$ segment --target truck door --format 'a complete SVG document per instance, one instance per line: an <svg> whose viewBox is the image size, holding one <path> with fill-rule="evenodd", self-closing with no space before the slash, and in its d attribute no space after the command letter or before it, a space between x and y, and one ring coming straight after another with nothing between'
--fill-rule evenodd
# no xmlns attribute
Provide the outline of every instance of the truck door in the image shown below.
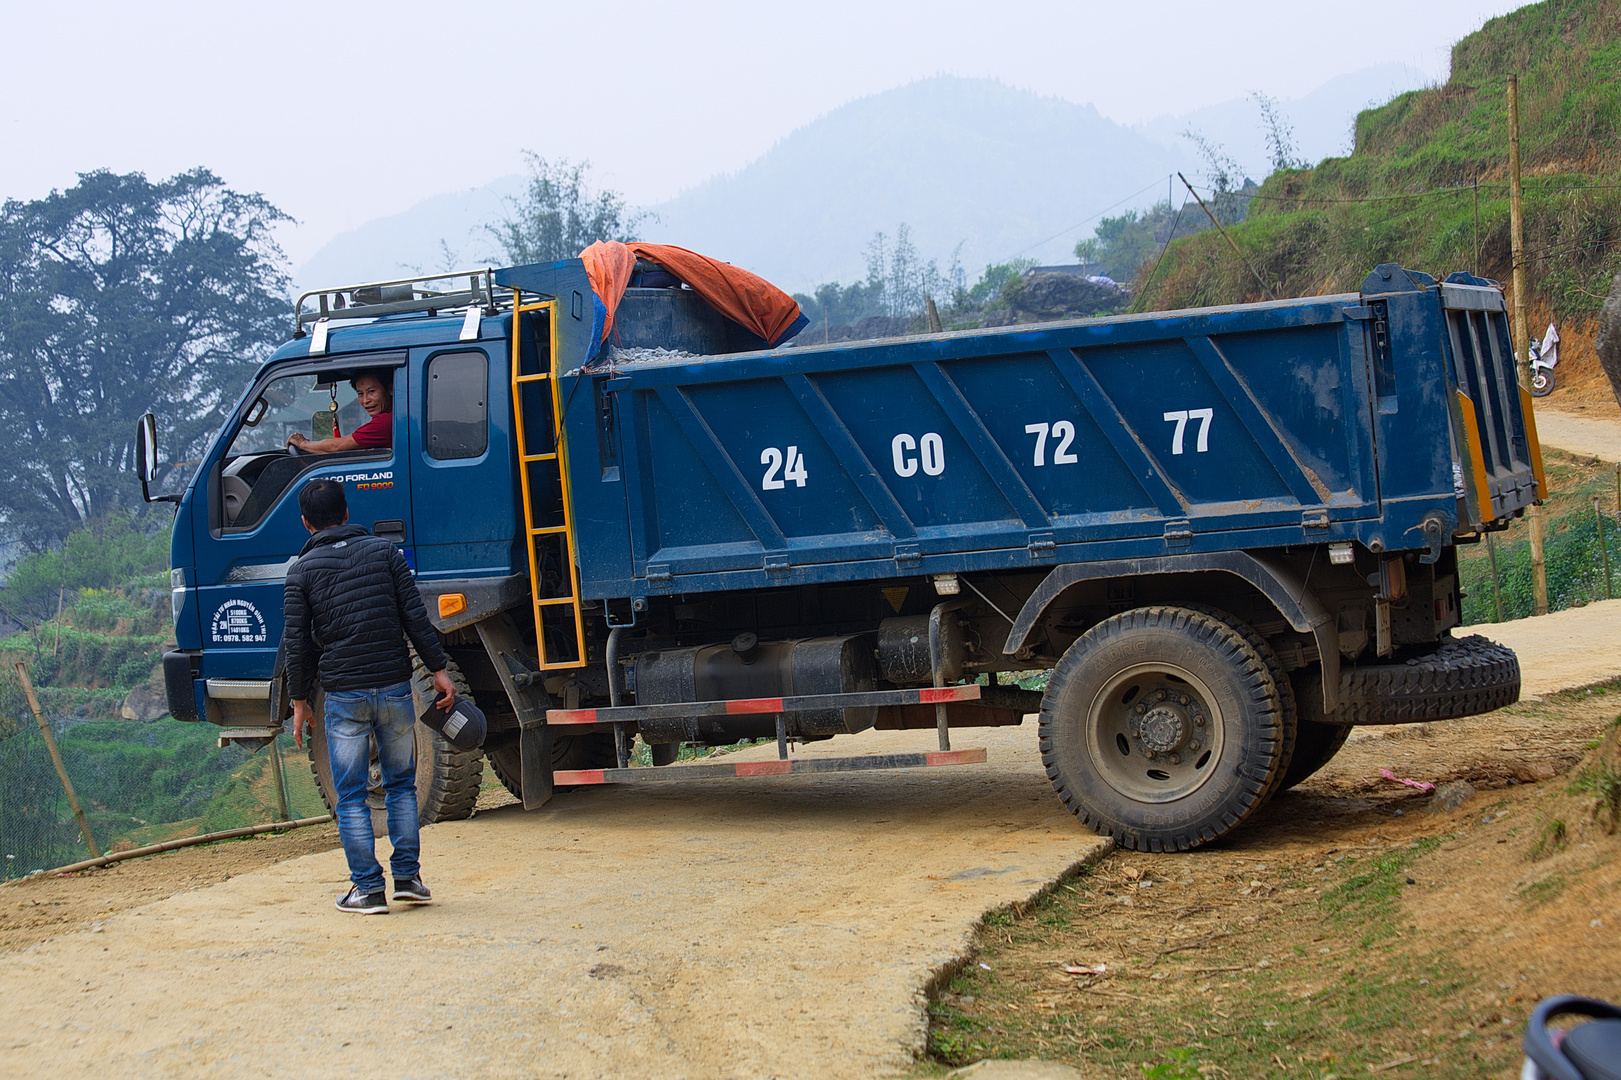
<svg viewBox="0 0 1621 1080"><path fill-rule="evenodd" d="M412 470L416 570L422 580L467 577L502 576L513 573L515 538L521 530L517 523L517 483L510 459L510 408L500 342L484 347L468 343L415 351L412 368L422 374L410 399L409 445Z"/></svg>
<svg viewBox="0 0 1621 1080"><path fill-rule="evenodd" d="M298 505L298 491L313 478L329 479L343 484L351 521L399 544L412 562L410 486L405 464L406 417L397 404L408 396L408 382L402 354L280 367L262 375L203 464L208 491L208 512L195 517L200 626L205 679L269 679L282 631L282 591L287 570L309 538ZM332 436L335 397L338 433L348 436L369 420L348 380L358 371L371 371L393 388L392 439L390 446L322 454L290 452L286 440L295 431L315 440Z"/></svg>

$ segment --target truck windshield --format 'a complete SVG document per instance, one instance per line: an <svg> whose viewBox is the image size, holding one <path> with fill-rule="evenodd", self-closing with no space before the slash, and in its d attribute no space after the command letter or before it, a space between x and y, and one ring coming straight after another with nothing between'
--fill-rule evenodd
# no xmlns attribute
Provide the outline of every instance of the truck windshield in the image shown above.
<svg viewBox="0 0 1621 1080"><path fill-rule="evenodd" d="M369 419L348 382L339 372L328 375L304 374L287 376L268 383L246 409L222 463L219 492L221 525L234 531L257 526L300 474L322 461L321 456L290 454L286 439L295 432L315 441L352 433ZM337 401L335 432L333 401Z"/></svg>
<svg viewBox="0 0 1621 1080"><path fill-rule="evenodd" d="M333 437L332 402L334 389L338 406L338 433L347 434L366 422L369 417L357 402L355 392L346 380L326 384L319 375L305 374L282 378L270 383L246 412L243 423L228 451L228 457L267 452L285 452L289 435L296 433L318 440Z"/></svg>

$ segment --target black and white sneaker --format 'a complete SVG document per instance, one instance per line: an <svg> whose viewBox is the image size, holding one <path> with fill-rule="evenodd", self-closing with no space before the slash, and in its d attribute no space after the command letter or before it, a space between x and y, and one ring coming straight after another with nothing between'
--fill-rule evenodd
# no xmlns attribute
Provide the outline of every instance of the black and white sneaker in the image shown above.
<svg viewBox="0 0 1621 1080"><path fill-rule="evenodd" d="M339 911L361 914L386 914L389 910L384 892L380 890L372 893L364 893L357 887L352 887L347 893L337 899L335 905Z"/></svg>
<svg viewBox="0 0 1621 1080"><path fill-rule="evenodd" d="M431 892L418 875L410 879L395 879L392 899L399 901L428 902L432 900Z"/></svg>

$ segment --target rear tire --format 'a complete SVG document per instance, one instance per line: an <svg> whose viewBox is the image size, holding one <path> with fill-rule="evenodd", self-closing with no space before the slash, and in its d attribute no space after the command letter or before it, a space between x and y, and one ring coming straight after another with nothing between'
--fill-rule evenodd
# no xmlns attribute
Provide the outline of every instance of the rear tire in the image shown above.
<svg viewBox="0 0 1621 1080"><path fill-rule="evenodd" d="M1296 673L1295 696L1299 723L1293 757L1284 773L1279 790L1291 789L1315 774L1328 764L1345 744L1352 730L1349 726L1323 723L1321 668L1311 667Z"/></svg>
<svg viewBox="0 0 1621 1080"><path fill-rule="evenodd" d="M553 771L564 770L617 768L617 753L612 735L605 732L571 736L553 735ZM523 797L521 775L521 750L516 742L487 753L487 757L497 777L511 794L521 801Z"/></svg>
<svg viewBox="0 0 1621 1080"><path fill-rule="evenodd" d="M1278 691L1280 706L1280 733L1282 744L1274 786L1263 798L1263 802L1285 787L1284 781L1297 750L1297 741L1301 715L1293 685L1280 659L1264 638L1245 622L1221 609L1200 604L1184 604L1188 609L1204 613L1222 622L1241 635L1262 658Z"/></svg>
<svg viewBox="0 0 1621 1080"><path fill-rule="evenodd" d="M1040 716L1040 746L1047 773L1062 802L1087 825L1127 849L1182 852L1214 840L1238 826L1270 796L1281 773L1285 722L1279 690L1264 658L1242 633L1206 612L1158 605L1125 612L1093 627L1070 647L1054 668Z"/></svg>

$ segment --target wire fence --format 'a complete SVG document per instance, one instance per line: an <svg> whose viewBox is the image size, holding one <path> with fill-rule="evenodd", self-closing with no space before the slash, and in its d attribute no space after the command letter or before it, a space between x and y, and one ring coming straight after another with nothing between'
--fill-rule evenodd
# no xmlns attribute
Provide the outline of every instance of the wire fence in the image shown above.
<svg viewBox="0 0 1621 1080"><path fill-rule="evenodd" d="M182 723L167 717L152 722L85 720L67 714L47 717L65 767L100 852L114 852L193 835L322 814L326 811L303 754L286 745L285 739L254 753L237 746L217 747L218 729L207 723ZM91 857L44 738L31 714L0 721L0 880L17 878ZM279 761L287 805L282 805L275 773Z"/></svg>
<svg viewBox="0 0 1621 1080"><path fill-rule="evenodd" d="M1620 595L1617 576L1621 569L1621 515L1611 512L1600 515L1588 510L1547 521L1544 542L1544 563L1549 612L1563 610ZM1475 552L1460 564L1464 622L1468 625L1525 618L1535 614L1533 562L1529 543L1522 541Z"/></svg>

